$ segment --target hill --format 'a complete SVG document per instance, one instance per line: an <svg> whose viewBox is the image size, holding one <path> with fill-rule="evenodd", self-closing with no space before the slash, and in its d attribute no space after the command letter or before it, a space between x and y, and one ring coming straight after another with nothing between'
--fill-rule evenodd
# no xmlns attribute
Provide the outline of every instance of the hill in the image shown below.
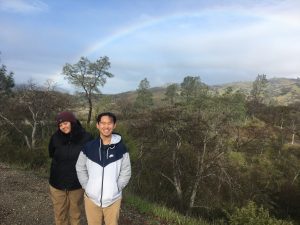
<svg viewBox="0 0 300 225"><path fill-rule="evenodd" d="M271 78L273 79L268 79L268 81L266 89L266 98L269 98L270 101L274 103L280 105L286 105L300 101L300 79L277 78ZM238 90L246 94L247 95L249 95L252 88L252 82L234 82L216 86L212 86L212 88L220 93L224 92L226 88L231 87L234 91L238 91Z"/></svg>
<svg viewBox="0 0 300 225"><path fill-rule="evenodd" d="M266 98L268 98L269 102L280 105L286 105L300 101L300 79L278 78L273 78L268 80L268 83L266 89ZM210 90L215 93L219 93L222 94L227 88L232 87L233 92L240 91L246 94L246 96L249 95L252 88L252 82L235 82L233 83L225 83L227 84L209 86ZM154 101L157 104L161 103L161 100L165 97L166 87L154 87L149 89L152 92ZM108 95L116 99L121 98L133 102L137 95L137 91L131 91L112 95Z"/></svg>

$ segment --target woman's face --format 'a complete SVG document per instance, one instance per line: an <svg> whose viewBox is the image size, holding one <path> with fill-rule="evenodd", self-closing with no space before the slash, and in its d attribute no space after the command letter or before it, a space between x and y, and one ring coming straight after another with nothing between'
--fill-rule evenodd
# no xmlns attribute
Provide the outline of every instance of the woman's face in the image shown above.
<svg viewBox="0 0 300 225"><path fill-rule="evenodd" d="M71 123L68 121L64 121L66 122L63 122L59 124L59 128L63 133L67 134L71 132Z"/></svg>

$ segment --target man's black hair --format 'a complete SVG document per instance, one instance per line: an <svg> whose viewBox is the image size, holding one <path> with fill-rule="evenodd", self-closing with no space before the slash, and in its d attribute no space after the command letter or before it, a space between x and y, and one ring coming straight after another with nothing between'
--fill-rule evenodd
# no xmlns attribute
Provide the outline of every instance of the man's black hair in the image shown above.
<svg viewBox="0 0 300 225"><path fill-rule="evenodd" d="M99 123L100 122L102 117L104 116L108 116L108 117L112 118L112 119L115 124L117 120L115 114L114 114L110 112L102 112L104 113L100 113L97 117L97 123Z"/></svg>

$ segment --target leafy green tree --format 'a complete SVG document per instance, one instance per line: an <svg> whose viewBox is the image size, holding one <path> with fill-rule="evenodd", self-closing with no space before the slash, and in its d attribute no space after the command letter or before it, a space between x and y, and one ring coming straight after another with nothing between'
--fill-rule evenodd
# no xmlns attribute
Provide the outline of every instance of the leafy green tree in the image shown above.
<svg viewBox="0 0 300 225"><path fill-rule="evenodd" d="M103 86L106 82L106 78L114 77L112 73L108 72L110 65L109 58L106 56L101 57L94 62L91 62L87 57L81 57L79 61L72 65L67 62L63 68L63 73L68 81L76 87L82 88L85 94L85 97L88 102L89 108L87 122L88 126L91 120L93 105L93 99L92 97L94 93L100 93L99 86Z"/></svg>
<svg viewBox="0 0 300 225"><path fill-rule="evenodd" d="M203 94L206 94L208 89L206 85L203 83L201 81L199 76L196 77L188 76L187 77L186 76L181 84L181 97L182 95L187 103L188 103L192 100L194 100L199 97Z"/></svg>
<svg viewBox="0 0 300 225"><path fill-rule="evenodd" d="M150 82L146 79L148 78L144 78L144 79L140 81L137 91L137 97L134 104L137 109L141 109L144 110L152 106L153 106L153 95L151 91L149 90L150 86Z"/></svg>
<svg viewBox="0 0 300 225"><path fill-rule="evenodd" d="M258 112L263 108L264 100L266 96L266 88L268 80L266 79L266 75L262 74L264 75L258 75L255 80L252 84L252 88L250 92L250 94L248 98L248 104L249 112L252 117L257 116L255 115L260 113Z"/></svg>
<svg viewBox="0 0 300 225"><path fill-rule="evenodd" d="M252 88L250 92L250 99L255 102L258 103L262 103L263 101L263 99L266 93L266 89L268 81L265 74L261 74L263 75L257 75L256 79L255 80L252 84Z"/></svg>
<svg viewBox="0 0 300 225"><path fill-rule="evenodd" d="M5 109L9 107L10 98L12 97L12 88L13 88L15 84L14 83L13 73L11 72L7 72L6 66L2 65L0 69L0 118L1 120L1 115ZM5 143L9 140L9 130L7 126L7 124L0 123L0 144Z"/></svg>
<svg viewBox="0 0 300 225"><path fill-rule="evenodd" d="M5 98L10 95L11 95L12 91L12 89L15 85L14 79L13 76L13 72L8 72L6 67L5 65L1 65L0 72L0 103L4 101L4 97ZM0 57L0 61L1 63L1 59ZM1 51L0 53L1 55Z"/></svg>
<svg viewBox="0 0 300 225"><path fill-rule="evenodd" d="M165 97L166 95L165 100L169 100L167 101L171 102L169 103L173 105L175 102L175 100L178 96L179 87L178 84L172 84L170 85L166 88Z"/></svg>
<svg viewBox="0 0 300 225"><path fill-rule="evenodd" d="M15 84L14 83L13 73L11 72L8 73L5 65L1 65L3 66L0 69L0 94L1 98L10 94L11 94L13 88Z"/></svg>

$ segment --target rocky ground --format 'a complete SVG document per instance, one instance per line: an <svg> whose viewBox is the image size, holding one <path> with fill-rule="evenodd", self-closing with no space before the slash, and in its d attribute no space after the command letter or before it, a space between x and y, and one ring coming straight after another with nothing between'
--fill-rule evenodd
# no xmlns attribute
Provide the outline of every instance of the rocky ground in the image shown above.
<svg viewBox="0 0 300 225"><path fill-rule="evenodd" d="M37 175L32 172L15 169L13 169L6 164L0 163L0 225L47 225L54 224L54 219L52 205L48 192L48 182L46 178ZM120 225L160 225L167 224L160 220L138 213L134 208L130 207L124 202L121 209ZM86 225L87 224L84 216L82 220L82 225Z"/></svg>

